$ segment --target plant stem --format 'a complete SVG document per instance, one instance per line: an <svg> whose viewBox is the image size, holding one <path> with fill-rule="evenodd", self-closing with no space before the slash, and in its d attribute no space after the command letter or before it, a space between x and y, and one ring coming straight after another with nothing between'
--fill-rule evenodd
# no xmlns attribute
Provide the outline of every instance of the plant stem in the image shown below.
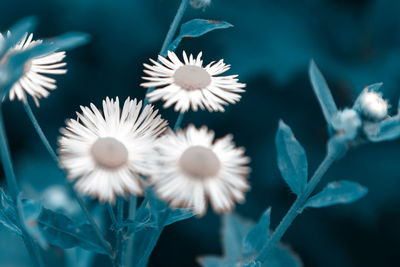
<svg viewBox="0 0 400 267"><path fill-rule="evenodd" d="M20 190L19 189L14 171L8 142L5 129L1 107L0 103L0 147L1 159L9 191L12 198L15 206L17 210L18 218L19 225L22 233L22 237L28 252L30 256L34 266L41 267L45 265L41 257L39 247L29 234L26 229L22 212L22 208L19 204L18 198Z"/></svg>
<svg viewBox="0 0 400 267"><path fill-rule="evenodd" d="M135 231L133 231L130 238L126 240L128 240L128 241L124 243L123 249L126 250L126 266L131 267L129 266L133 266L134 258L134 248L133 250L134 245L135 235ZM129 204L129 210L128 219L134 221L135 219L136 214L137 198L134 194L130 197Z"/></svg>
<svg viewBox="0 0 400 267"><path fill-rule="evenodd" d="M171 24L168 32L160 50L159 55L164 56L167 54L167 50L172 40L175 35L176 31L185 12L189 3L189 0L182 0L175 16ZM148 104L148 100L147 95L144 100L144 106ZM155 89L153 88L149 88L146 93L146 95Z"/></svg>
<svg viewBox="0 0 400 267"><path fill-rule="evenodd" d="M148 242L145 240L143 241L147 243L147 248L144 250L145 254L141 256L140 260L135 267L144 267L148 265L148 262L152 252L158 241L165 227L164 225L168 218L170 211L168 208L166 212L160 216L157 229L155 231Z"/></svg>
<svg viewBox="0 0 400 267"><path fill-rule="evenodd" d="M92 226L94 230L104 249L108 251L111 257L114 257L114 252L111 247L108 243L104 236L93 217L91 215L84 201L78 194L74 189L71 183L65 178L66 184L83 211L89 222ZM58 158L56 154L42 130L35 116L32 111L28 101L24 102L24 107L27 114L33 125L43 144L47 150L54 162L59 166ZM66 177L65 171L61 170L64 176Z"/></svg>
<svg viewBox="0 0 400 267"><path fill-rule="evenodd" d="M268 241L264 246L260 253L255 260L263 263L268 260L268 258L273 250L294 220L302 211L304 205L308 199L312 192L313 192L323 176L332 164L336 159L336 157L329 154L327 154L306 186L304 190L297 198L279 224L271 235Z"/></svg>
<svg viewBox="0 0 400 267"><path fill-rule="evenodd" d="M124 253L122 247L124 231L125 228L122 226L123 220L124 200L122 197L118 197L117 202L117 223L118 221L116 236L116 254L117 252L116 259L116 265L120 267L121 267L125 266L125 262L123 258Z"/></svg>
<svg viewBox="0 0 400 267"><path fill-rule="evenodd" d="M184 117L185 113L180 113L175 123L173 130L176 132L179 127L180 127Z"/></svg>

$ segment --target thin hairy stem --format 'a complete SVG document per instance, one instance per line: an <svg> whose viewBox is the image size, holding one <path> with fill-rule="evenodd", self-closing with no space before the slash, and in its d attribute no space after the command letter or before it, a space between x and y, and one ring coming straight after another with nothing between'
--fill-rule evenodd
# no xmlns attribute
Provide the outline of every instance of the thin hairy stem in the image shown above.
<svg viewBox="0 0 400 267"><path fill-rule="evenodd" d="M176 31L180 23L189 3L189 0L182 0L175 16L171 24L168 32L160 50L159 55L164 56L167 54L167 49L176 33ZM144 100L144 106L148 104L148 101L147 94L154 90L154 88L149 88L146 93L146 96Z"/></svg>
<svg viewBox="0 0 400 267"><path fill-rule="evenodd" d="M180 113L175 123L173 130L176 131L178 130L182 123L185 113Z"/></svg>
<svg viewBox="0 0 400 267"><path fill-rule="evenodd" d="M268 241L264 246L260 254L256 257L255 261L259 261L262 263L268 260L268 258L273 250L292 223L297 216L301 213L304 205L311 194L313 192L323 176L327 171L336 159L336 157L328 154L321 163L310 180L306 186L304 190L297 198L279 224L271 235Z"/></svg>
<svg viewBox="0 0 400 267"><path fill-rule="evenodd" d="M74 189L71 183L70 184L66 178L65 180L66 184L83 211L89 222L92 226L96 234L102 245L109 253L112 258L114 254L114 252L111 247L108 243L96 222L87 207L84 201L78 194ZM27 114L33 125L43 144L47 150L54 162L59 166L58 158L54 150L51 146L48 140L42 130L35 116L32 111L30 106L28 102L24 102L24 107ZM65 171L61 170L64 176L66 177Z"/></svg>
<svg viewBox="0 0 400 267"><path fill-rule="evenodd" d="M0 147L1 159L9 191L12 199L17 210L18 220L19 226L21 230L23 240L32 261L34 266L40 267L44 266L44 262L40 254L40 249L37 244L32 238L26 230L23 216L22 212L22 208L18 199L20 190L17 182L12 162L11 155L5 129L1 107L0 104Z"/></svg>

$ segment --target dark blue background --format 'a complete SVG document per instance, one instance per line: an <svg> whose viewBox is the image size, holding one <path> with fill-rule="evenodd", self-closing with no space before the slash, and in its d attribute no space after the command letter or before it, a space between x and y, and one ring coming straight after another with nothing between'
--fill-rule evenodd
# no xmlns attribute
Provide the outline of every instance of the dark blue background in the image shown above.
<svg viewBox="0 0 400 267"><path fill-rule="evenodd" d="M247 195L247 203L237 207L237 213L256 220L266 207L272 206L272 222L275 226L295 199L279 175L275 157L274 135L280 118L290 125L295 134L307 151L311 174L323 158L327 136L325 122L308 80L307 69L310 58L314 58L326 77L339 107L349 106L365 85L382 81L384 95L392 104L391 111L396 113L400 81L400 1L394 0L215 0L205 11L190 9L185 15L183 22L193 18L224 20L234 24L234 28L216 31L195 39L185 39L178 49L197 54L203 50L205 62L224 58L227 63L232 64L231 74L239 74L240 79L247 84L247 91L239 103L228 107L225 113L211 114L207 112L189 113L184 120L184 126L191 122L199 126L206 124L220 136L230 133L234 134L237 145L246 147L247 154L252 158L250 181L252 189ZM40 38L54 36L70 30L86 31L93 36L89 45L67 53L68 74L57 78L58 88L34 110L51 143L55 146L59 130L81 105L87 105L91 102L99 106L105 96L143 99L145 90L141 88L142 64L157 55L179 2L174 0L2 0L0 4L0 30L4 31L17 20L28 15L37 15L40 21L35 37ZM370 191L365 198L354 204L317 210L308 210L298 218L282 240L303 258L304 266L398 266L400 235L400 141L384 143L367 145L352 151L328 172L324 181L343 179L356 181L368 187ZM62 183L60 175L38 139L19 102L5 103L5 117L18 177L22 181L25 194L39 198L42 191L50 185ZM220 254L220 218L210 211L204 218L184 221L166 228L152 256L149 266L195 266L195 257L206 254ZM17 266L26 264L24 250L18 239L0 227L0 266ZM162 110L164 116L174 123L176 116L171 110ZM98 266L106 266L107 260L98 259Z"/></svg>

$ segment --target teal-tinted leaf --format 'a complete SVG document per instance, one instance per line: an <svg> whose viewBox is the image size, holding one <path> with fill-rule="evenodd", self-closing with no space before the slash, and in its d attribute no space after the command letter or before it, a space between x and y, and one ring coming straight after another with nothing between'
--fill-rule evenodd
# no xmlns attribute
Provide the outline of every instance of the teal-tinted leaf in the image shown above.
<svg viewBox="0 0 400 267"><path fill-rule="evenodd" d="M69 267L88 267L92 266L95 259L96 254L94 252L79 248L78 246L74 248L65 250L66 265ZM106 226L104 222L105 213L104 212L104 205L94 205L96 206L92 209L90 211L93 217L101 230L104 231Z"/></svg>
<svg viewBox="0 0 400 267"><path fill-rule="evenodd" d="M19 228L18 219L17 221L18 216L13 202L11 198L6 194L2 188L0 188L0 223L10 230L19 235L22 235L21 229Z"/></svg>
<svg viewBox="0 0 400 267"><path fill-rule="evenodd" d="M366 85L365 90L378 92L382 86L384 84L381 82L377 83L375 83L367 86Z"/></svg>
<svg viewBox="0 0 400 267"><path fill-rule="evenodd" d="M309 67L309 75L312 86L318 100L322 109L324 116L329 126L331 124L331 120L333 115L338 111L326 81L322 74L313 60L312 60Z"/></svg>
<svg viewBox="0 0 400 267"><path fill-rule="evenodd" d="M57 50L68 50L73 49L79 46L81 46L87 44L90 40L90 35L86 33L80 32L68 32L66 33L51 39L48 39L47 42L51 45L57 47Z"/></svg>
<svg viewBox="0 0 400 267"><path fill-rule="evenodd" d="M271 213L271 208L268 208L262 215L258 222L249 232L246 236L243 243L244 254L247 256L249 255L253 255L260 252L263 247L267 242L269 238L270 217Z"/></svg>
<svg viewBox="0 0 400 267"><path fill-rule="evenodd" d="M199 257L197 260L200 265L204 267L233 267L238 266L237 263L237 261L231 259L227 259L215 256L202 256L204 257Z"/></svg>
<svg viewBox="0 0 400 267"><path fill-rule="evenodd" d="M200 19L194 19L185 23L181 26L179 34L175 40L169 45L168 50L173 52L177 47L182 39L186 37L198 37L203 35L211 31L218 29L223 29L233 27L233 25L227 22L221 21L208 20ZM166 55L161 55L164 56Z"/></svg>
<svg viewBox="0 0 400 267"><path fill-rule="evenodd" d="M135 259L134 266L146 266L150 256L162 232L163 227L172 223L192 217L194 214L185 209L177 209L173 210L168 207L167 203L159 199L150 187L146 189L146 196L138 210L135 220L136 226L135 242L134 247L135 255L139 255Z"/></svg>
<svg viewBox="0 0 400 267"><path fill-rule="evenodd" d="M330 206L338 204L346 204L351 203L361 198L367 194L368 190L367 188L357 183L343 180L339 181L330 182L323 190L312 197L307 201L304 207L312 207L317 208Z"/></svg>
<svg viewBox="0 0 400 267"><path fill-rule="evenodd" d="M91 225L87 223L83 224L73 221L69 218L61 213L42 208L40 215L37 220L38 225L43 235L50 244L63 248L80 247L87 250L102 254L108 254L108 251L104 249L97 237L96 233Z"/></svg>
<svg viewBox="0 0 400 267"><path fill-rule="evenodd" d="M395 116L387 119L381 122L376 122L366 123L363 128L365 133L366 133L368 139L373 142L379 142L392 140L397 139L400 135L400 114Z"/></svg>
<svg viewBox="0 0 400 267"><path fill-rule="evenodd" d="M295 194L299 194L304 188L307 182L308 168L307 159L306 154L304 149L301 145L296 139L290 127L281 120L279 123L279 127L276 136L275 141L277 152L277 158L278 166L282 176L291 189Z"/></svg>
<svg viewBox="0 0 400 267"><path fill-rule="evenodd" d="M188 219L194 216L196 214L192 211L194 210L188 209L180 208L178 209L171 209L171 210L168 215L168 217L165 223L164 222L164 226L166 226L179 221L183 220Z"/></svg>
<svg viewBox="0 0 400 267"><path fill-rule="evenodd" d="M7 32L2 35L6 38L2 41L0 41L0 57L1 57L10 49L14 46L28 33L32 32L32 31L35 27L37 23L37 19L34 17L27 17L23 19L22 19L15 24L9 29L10 34L9 36Z"/></svg>
<svg viewBox="0 0 400 267"><path fill-rule="evenodd" d="M42 248L47 248L48 244L47 240L46 239L42 233L39 228L38 221L38 219L42 210L42 206L40 202L35 200L29 199L22 199L22 200L18 198L19 204L20 207L24 207L21 210L21 214L24 219L25 228L32 237L39 243Z"/></svg>
<svg viewBox="0 0 400 267"><path fill-rule="evenodd" d="M238 259L243 253L243 249L242 245L244 239L254 225L254 223L246 220L242 218L235 214L228 214L223 217L222 234L223 248L224 254L227 259Z"/></svg>

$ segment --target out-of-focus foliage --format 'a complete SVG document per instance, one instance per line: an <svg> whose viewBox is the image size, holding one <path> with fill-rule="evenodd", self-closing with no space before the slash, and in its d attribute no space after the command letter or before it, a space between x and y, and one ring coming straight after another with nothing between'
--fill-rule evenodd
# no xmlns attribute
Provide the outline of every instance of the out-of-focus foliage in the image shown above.
<svg viewBox="0 0 400 267"><path fill-rule="evenodd" d="M208 267L239 266L255 267L258 266L285 267L298 267L302 266L300 259L287 247L281 244L276 247L269 259L268 263L262 264L260 262L252 260L253 257L259 253L269 238L269 230L271 210L269 207L262 215L258 222L247 221L237 215L233 214L226 215L223 221L222 238L222 242L224 246L224 256L222 257L210 256L200 257L199 261L203 266Z"/></svg>

